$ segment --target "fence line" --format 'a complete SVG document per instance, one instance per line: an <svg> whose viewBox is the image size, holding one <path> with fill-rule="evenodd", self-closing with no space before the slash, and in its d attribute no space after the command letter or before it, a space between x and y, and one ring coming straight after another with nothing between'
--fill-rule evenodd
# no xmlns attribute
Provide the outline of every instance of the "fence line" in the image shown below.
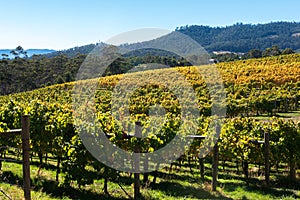
<svg viewBox="0 0 300 200"><path fill-rule="evenodd" d="M29 115L23 115L21 119L22 127L22 129L15 129L5 132L1 132L0 134L1 136L10 137L14 135L18 135L21 134L22 142L22 154L23 172L23 181L24 199L27 200L31 200L31 195L30 176L30 159L29 161L30 155L30 134L29 129L30 131L30 126Z"/></svg>

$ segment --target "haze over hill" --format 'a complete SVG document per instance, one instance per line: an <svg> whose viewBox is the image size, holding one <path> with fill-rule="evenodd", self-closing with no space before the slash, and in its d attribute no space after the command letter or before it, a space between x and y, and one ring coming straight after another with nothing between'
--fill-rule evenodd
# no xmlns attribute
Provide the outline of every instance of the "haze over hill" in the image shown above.
<svg viewBox="0 0 300 200"><path fill-rule="evenodd" d="M39 55L48 54L54 52L55 52L55 50L45 49L29 49L25 50L27 52L27 56L30 57L34 55ZM6 57L2 55L4 54L8 55L9 58L12 58L12 54L11 56L10 51L13 49L0 49L0 60L2 57Z"/></svg>

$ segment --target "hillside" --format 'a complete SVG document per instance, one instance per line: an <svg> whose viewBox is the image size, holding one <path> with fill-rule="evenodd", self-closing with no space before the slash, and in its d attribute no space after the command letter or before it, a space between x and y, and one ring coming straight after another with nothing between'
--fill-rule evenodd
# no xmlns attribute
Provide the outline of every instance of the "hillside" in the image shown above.
<svg viewBox="0 0 300 200"><path fill-rule="evenodd" d="M156 49L162 45L168 45L172 41L176 40L181 47L186 44L180 44L181 39L178 33L178 31L189 35L197 41L208 50L223 50L239 52L250 51L240 56L235 54L215 55L211 57L221 62L226 61L271 56L290 53L294 53L291 49L287 50L286 48L300 49L300 23L277 22L275 23L253 25L237 24L232 26L220 27L196 26L196 25L177 28L176 31L157 39L139 43L121 45L122 48L133 49L140 49L124 55L109 66L109 68L104 75L108 75L124 73L133 67L146 63L157 63L173 67L190 65L186 60L172 53ZM0 95L26 91L54 84L73 81L80 66L88 53L92 51L96 46L101 47L107 46L105 43L97 43L50 53L25 59L14 60L0 59L0 86ZM33 54L44 53L52 50L26 50L29 57ZM7 49L4 53L10 53ZM257 50L261 49L265 51Z"/></svg>
<svg viewBox="0 0 300 200"><path fill-rule="evenodd" d="M246 24L238 23L232 26L220 27L198 26L199 25L182 26L175 29L180 32L188 35L202 45L208 52L217 51L246 52L250 51L252 49L258 49L263 50L276 44L280 49L291 48L294 50L300 49L300 23L292 22L271 22L273 23L251 25L253 24Z"/></svg>
<svg viewBox="0 0 300 200"><path fill-rule="evenodd" d="M264 50L276 44L281 49L290 48L294 50L300 50L300 23L292 22L271 22L273 23L259 24L246 24L238 23L230 26L222 27L214 27L198 25L190 25L177 27L176 30L189 36L195 40L205 48L208 52L219 51L228 51L245 53L253 49ZM72 57L78 54L87 54L93 50L96 45L106 45L103 43L96 43L72 48L51 53L46 55L48 57L52 57L63 54ZM144 46L140 42L132 46Z"/></svg>
<svg viewBox="0 0 300 200"><path fill-rule="evenodd" d="M103 46L106 44L102 43L97 43L95 44L90 44L82 46L76 47L75 47L68 49L58 51L46 54L45 56L49 58L53 58L53 57L61 55L65 55L69 57L74 57L79 54L87 54L91 52L96 46Z"/></svg>
<svg viewBox="0 0 300 200"><path fill-rule="evenodd" d="M261 24L246 24L238 23L230 26L222 27L214 27L199 25L190 25L178 27L174 30L185 34L191 37L204 47L208 52L219 51L225 51L245 53L253 49L264 50L275 45L282 49L291 48L291 49L300 51L300 23L294 22L271 22L273 23ZM89 54L97 45L104 46L107 44L103 43L96 43L82 46L79 46L68 49L57 51L45 49L30 49L26 50L29 57L35 54L42 54L49 58L51 58L60 55L65 55L68 57L74 57L79 54ZM6 54L9 55L10 50L6 49L2 49L0 52L0 59L2 54ZM137 47L143 47L144 43L131 44L132 48ZM155 42L155 40L151 42Z"/></svg>
<svg viewBox="0 0 300 200"><path fill-rule="evenodd" d="M264 96L273 100L285 98L300 98L300 92L299 88L300 78L300 54L293 54L291 55L285 55L256 59L252 59L222 63L218 63L217 66L220 71L223 81L228 93L228 98L237 99L241 102L247 101L252 98L256 98L261 94L263 94L258 101ZM70 97L74 82L54 85L31 91L13 94L6 96L1 96L0 101L10 97L6 100L18 98L20 94L27 97L26 99L30 102L32 98L37 98L44 101L45 99L44 93L54 94L46 98L50 101L53 101L52 97L58 101L63 99L70 103ZM191 83L197 92L197 86L201 88L206 87L202 79L195 68L196 67L190 66L188 67L180 67L154 70L144 71L141 75L145 76L156 73L161 74L169 74L169 71L176 70L183 74ZM118 75L115 75L103 77L100 80L101 84L105 84L104 88L112 89L123 76L122 74ZM209 65L205 68L209 70ZM135 83L127 83L131 85Z"/></svg>

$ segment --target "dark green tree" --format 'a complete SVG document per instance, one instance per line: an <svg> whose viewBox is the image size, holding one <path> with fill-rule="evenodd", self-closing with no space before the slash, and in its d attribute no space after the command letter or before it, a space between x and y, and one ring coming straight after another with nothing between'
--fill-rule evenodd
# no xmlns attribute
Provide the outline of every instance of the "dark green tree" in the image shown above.
<svg viewBox="0 0 300 200"><path fill-rule="evenodd" d="M248 58L261 58L262 56L263 51L262 53L262 51L257 49L252 49L254 50L250 50L248 54Z"/></svg>
<svg viewBox="0 0 300 200"><path fill-rule="evenodd" d="M277 56L281 54L281 52L278 46L275 45L270 48L267 48L263 53L263 57L272 56Z"/></svg>
<svg viewBox="0 0 300 200"><path fill-rule="evenodd" d="M16 48L16 49L10 51L11 54L13 55L15 59L22 58L26 58L28 57L27 52L22 48L24 47L19 46L17 47Z"/></svg>
<svg viewBox="0 0 300 200"><path fill-rule="evenodd" d="M283 55L290 54L296 53L290 48L286 48L286 49L282 51L282 52Z"/></svg>

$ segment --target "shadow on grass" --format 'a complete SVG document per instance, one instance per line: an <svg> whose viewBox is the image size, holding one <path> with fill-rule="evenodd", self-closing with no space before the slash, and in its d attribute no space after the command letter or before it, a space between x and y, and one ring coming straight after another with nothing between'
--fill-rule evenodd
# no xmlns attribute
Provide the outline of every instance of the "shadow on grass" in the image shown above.
<svg viewBox="0 0 300 200"><path fill-rule="evenodd" d="M54 165L48 162L47 163L43 163L41 167L40 164L38 161L30 161L30 165L33 165L37 167L40 167L47 170L55 171L57 167ZM16 159L16 158L11 156L7 156L5 162L14 163L22 163L22 160L20 158Z"/></svg>
<svg viewBox="0 0 300 200"><path fill-rule="evenodd" d="M300 190L300 181L291 182L287 177L281 176L276 176L270 184L276 188L265 188L262 181L256 178L249 178L246 184L246 178L222 172L218 174L219 179L232 180L228 182L219 184L224 191L232 192L241 188L246 191L258 193L265 195L270 195L276 199L278 199L284 196L289 196L295 198L300 198L300 196L291 191L285 189L293 189ZM189 197L199 199L229 199L218 193L212 193L200 187L185 186L178 183L169 181L170 180L179 180L191 183L201 182L198 172L196 177L188 173L182 174L170 174L167 172L157 172L157 176L165 180L157 184L151 185L152 189L161 191L166 194L174 197L181 198ZM59 185L57 182L39 177L31 180L32 184L32 189L36 191L41 191L53 197L59 198L66 197L73 199L127 199L125 198L116 198L101 193L97 193L89 190L79 189L64 185ZM21 187L23 184L23 178L9 171L4 171L0 177L0 181ZM130 177L123 176L114 182L129 185L133 183L133 179ZM212 175L209 170L205 172L206 177ZM209 182L211 181L206 178L202 181ZM241 180L242 182L237 182L237 180ZM247 199L245 196L243 199Z"/></svg>
<svg viewBox="0 0 300 200"><path fill-rule="evenodd" d="M283 196L288 196L296 199L300 197L300 196L296 194L292 191L285 189L290 189L279 184L279 188L281 189L277 189L273 187L266 187L266 186L262 184L262 181L255 179L249 179L248 181L248 185L245 181L245 178L240 177L240 180L244 179L244 183L232 182L227 182L223 184L220 184L224 191L231 192L238 190L238 188L242 188L244 190L248 192L252 192L259 193L263 195L271 195L275 199L279 199ZM236 176L233 180L237 180ZM276 183L272 183L273 186ZM247 199L245 196L243 199ZM227 179L228 181L228 176Z"/></svg>
<svg viewBox="0 0 300 200"><path fill-rule="evenodd" d="M47 170L55 171L57 167L54 165L48 162L46 162L48 163L44 162L41 167L40 164L38 161L32 161L31 160L30 165L33 165L37 167L40 167Z"/></svg>
<svg viewBox="0 0 300 200"><path fill-rule="evenodd" d="M287 189L300 190L300 183L299 179L295 180L294 181L290 180L288 176L280 175L274 175L275 178L272 179L270 185L274 188L280 188ZM219 173L218 176L219 179L232 180L237 180L244 181L242 182L246 185L250 185L260 187L264 187L264 180L257 179L259 178L257 177L249 177L247 180L244 175L239 176L228 173L228 174L223 173Z"/></svg>
<svg viewBox="0 0 300 200"><path fill-rule="evenodd" d="M158 190L163 192L166 194L176 198L187 198L206 199L231 199L226 197L221 195L222 194L215 195L201 188L197 188L190 186L184 186L178 183L170 182L161 182L152 186L152 189Z"/></svg>
<svg viewBox="0 0 300 200"><path fill-rule="evenodd" d="M276 180L271 183L273 185L276 187L291 189L300 190L300 183L299 179L295 180L291 180L288 176L280 175L276 175L275 178Z"/></svg>
<svg viewBox="0 0 300 200"><path fill-rule="evenodd" d="M162 171L151 172L151 175L157 175L157 177L162 178L168 180L175 180L173 179L184 181L194 182L205 181L209 181L209 179L205 178L204 180L200 178L200 174L199 170L194 170L193 173L189 173L191 172L184 170L186 171L180 170L182 171L172 172L160 172ZM211 176L211 172L208 170L207 169L204 173L205 176Z"/></svg>
<svg viewBox="0 0 300 200"><path fill-rule="evenodd" d="M118 198L112 197L108 195L102 194L98 194L88 190L82 189L76 189L69 186L61 185L54 181L41 178L33 178L35 179L31 180L32 186L32 190L36 191L40 191L49 195L56 198L68 197L72 199L108 199L122 200L127 198ZM8 171L4 171L0 177L0 181L3 182L18 186L18 187L22 187L23 185L23 181L22 177L20 177Z"/></svg>

